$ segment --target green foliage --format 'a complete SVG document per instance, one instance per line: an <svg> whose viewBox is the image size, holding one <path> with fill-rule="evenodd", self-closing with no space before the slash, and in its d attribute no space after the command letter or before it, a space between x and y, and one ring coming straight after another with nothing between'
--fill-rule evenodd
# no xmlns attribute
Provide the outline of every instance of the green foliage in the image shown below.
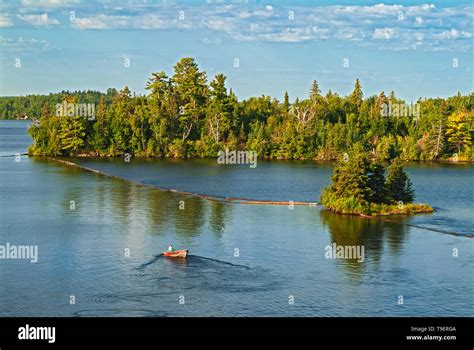
<svg viewBox="0 0 474 350"><path fill-rule="evenodd" d="M110 105L112 99L116 92L115 89L107 89L109 90L105 93L90 90L84 91L73 91L73 92L65 90L58 93L43 95L14 96L10 97L0 97L0 119L20 119L26 117L33 119L38 119L42 116L47 115L55 115L56 105L64 100L73 99L82 103L91 103L98 104L101 98L103 98L106 104Z"/></svg>
<svg viewBox="0 0 474 350"><path fill-rule="evenodd" d="M353 92L351 93L350 97L350 101L352 104L356 109L358 111L363 101L363 94L361 85L359 79L356 79Z"/></svg>
<svg viewBox="0 0 474 350"><path fill-rule="evenodd" d="M64 117L52 116L50 117L42 118L40 126L33 125L29 128L29 132L33 139L34 143L29 150L32 154L63 155L73 155L78 153L85 146L86 126L86 118L76 116L70 117Z"/></svg>
<svg viewBox="0 0 474 350"><path fill-rule="evenodd" d="M387 189L385 182L385 169L382 163L375 161L367 165L367 185L369 189L369 197L368 201L371 203L378 203L376 204L386 203L388 200L387 196L389 196L389 189Z"/></svg>
<svg viewBox="0 0 474 350"><path fill-rule="evenodd" d="M331 210L342 213L353 214L372 214L387 215L391 213L402 213L427 212L432 211L431 207L423 205L410 205L414 197L414 192L411 186L411 182L404 170L400 159L395 159L388 168L386 179L385 176L385 168L378 160L370 161L360 144L356 144L353 149L336 163L331 180L331 185L323 190L321 197L322 204Z"/></svg>
<svg viewBox="0 0 474 350"><path fill-rule="evenodd" d="M265 129L265 124L262 122L256 121L252 124L251 129L247 143L247 150L251 151L255 151L259 157L265 156L269 147L268 137L267 137Z"/></svg>
<svg viewBox="0 0 474 350"><path fill-rule="evenodd" d="M338 198L342 198L347 199L351 198L361 205L367 204L372 196L372 191L368 183L369 179L368 162L364 154L359 145L356 145L349 155L347 155L338 161L335 165L331 179L332 181L331 185L327 191L331 192Z"/></svg>
<svg viewBox="0 0 474 350"><path fill-rule="evenodd" d="M181 135L183 141L197 134L204 118L204 111L209 93L207 83L206 73L199 70L198 66L193 58L186 57L181 59L174 67L175 73L172 79L173 87L173 91L178 107L179 134Z"/></svg>
<svg viewBox="0 0 474 350"><path fill-rule="evenodd" d="M321 90L320 90L318 82L315 80L314 80L311 87L310 92L310 100L314 101L318 100L321 96Z"/></svg>
<svg viewBox="0 0 474 350"><path fill-rule="evenodd" d="M413 192L411 181L405 172L402 164L400 160L394 159L388 168L387 173L386 188L389 198L390 202L396 202L400 201L404 203L409 203L413 202L414 196L414 190Z"/></svg>
<svg viewBox="0 0 474 350"><path fill-rule="evenodd" d="M82 149L85 143L84 139L86 134L85 131L86 127L84 118L79 116L75 116L73 117L65 117L61 118L59 137L62 154L70 155L75 154Z"/></svg>
<svg viewBox="0 0 474 350"><path fill-rule="evenodd" d="M458 156L465 154L469 154L471 150L472 146L472 141L470 132L468 128L468 123L472 117L468 115L468 113L461 111L462 112L451 115L448 120L447 140L451 149L456 152Z"/></svg>
<svg viewBox="0 0 474 350"><path fill-rule="evenodd" d="M317 81L313 81L307 98L297 99L292 104L286 92L281 102L269 96L251 97L240 102L231 89L227 89L225 76L218 73L208 85L206 75L193 58L187 57L178 61L170 77L162 71L152 74L146 85L148 96L135 95L126 87L122 90L108 89L106 93L91 91L75 92L63 91L57 94L16 97L0 97L0 118L11 119L27 116L39 120L39 126L32 126L30 132L34 141L31 152L50 155L79 153L102 156L119 156L128 153L139 156L174 157L214 157L218 151L226 148L257 151L260 157L284 159L307 159L336 160L358 143L376 159L386 161L399 157L404 160L438 160L453 159L467 161L473 160L472 133L474 129L474 93L467 96L458 95L445 99L421 99L417 102L421 115L386 115L380 111L387 103L404 104L392 91L387 98L383 91L377 96L364 97L360 81L356 80L350 96L340 96L330 90L323 96ZM56 117L56 104L65 100L72 103L95 103L97 117L92 121L75 119L65 122L63 117Z"/></svg>
<svg viewBox="0 0 474 350"><path fill-rule="evenodd" d="M330 191L325 191L322 193L321 200L322 204L330 209L339 213L346 214L355 214L353 213L362 214L369 214L369 208L368 203L360 202L355 196L341 197Z"/></svg>

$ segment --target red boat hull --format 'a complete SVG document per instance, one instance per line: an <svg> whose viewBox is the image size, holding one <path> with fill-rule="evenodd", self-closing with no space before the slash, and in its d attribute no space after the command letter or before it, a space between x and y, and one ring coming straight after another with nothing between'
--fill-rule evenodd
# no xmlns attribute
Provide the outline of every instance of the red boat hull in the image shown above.
<svg viewBox="0 0 474 350"><path fill-rule="evenodd" d="M164 252L163 255L167 257L180 258L186 258L188 254L188 250L175 250L177 251L169 252Z"/></svg>

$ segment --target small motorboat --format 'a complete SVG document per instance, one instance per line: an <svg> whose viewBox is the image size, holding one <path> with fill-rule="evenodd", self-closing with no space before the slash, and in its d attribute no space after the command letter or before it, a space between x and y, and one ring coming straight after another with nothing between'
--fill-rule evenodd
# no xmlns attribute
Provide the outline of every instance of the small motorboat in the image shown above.
<svg viewBox="0 0 474 350"><path fill-rule="evenodd" d="M188 254L188 250L176 250L174 251L167 251L163 253L163 256L167 257L180 258L186 258Z"/></svg>

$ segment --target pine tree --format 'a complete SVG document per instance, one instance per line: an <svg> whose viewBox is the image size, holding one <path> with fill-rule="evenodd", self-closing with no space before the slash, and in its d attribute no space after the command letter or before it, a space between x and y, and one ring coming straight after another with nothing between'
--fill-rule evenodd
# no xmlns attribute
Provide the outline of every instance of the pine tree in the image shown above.
<svg viewBox="0 0 474 350"><path fill-rule="evenodd" d="M169 93L169 78L164 71L156 73L152 73L152 77L147 81L146 89L150 91L149 97L153 99L161 108L164 102L165 103Z"/></svg>
<svg viewBox="0 0 474 350"><path fill-rule="evenodd" d="M285 91L284 98L283 108L286 114L287 112L288 114L290 107L289 96L287 91Z"/></svg>
<svg viewBox="0 0 474 350"><path fill-rule="evenodd" d="M174 90L179 107L179 121L181 140L184 141L189 137L193 137L197 136L197 132L201 126L204 116L204 110L207 100L208 92L206 73L200 70L194 58L186 57L181 59L174 67L175 72L172 79L174 86Z"/></svg>
<svg viewBox="0 0 474 350"><path fill-rule="evenodd" d="M121 155L127 152L132 152L130 142L132 133L130 123L133 110L133 100L130 90L126 85L124 89L116 93L113 100L110 111L108 114L108 120L110 120L111 147L113 155Z"/></svg>
<svg viewBox="0 0 474 350"><path fill-rule="evenodd" d="M210 84L211 88L210 96L211 96L206 112L206 127L213 138L215 143L218 144L221 139L225 139L231 128L231 121L232 109L225 85L226 78L224 74L217 74Z"/></svg>
<svg viewBox="0 0 474 350"><path fill-rule="evenodd" d="M66 154L70 155L74 155L83 148L82 147L85 143L85 134L86 136L85 127L85 119L80 116L74 116L72 117L61 117L61 128L58 136L61 144L61 148Z"/></svg>
<svg viewBox="0 0 474 350"><path fill-rule="evenodd" d="M351 93L350 98L350 102L355 106L357 111L359 111L361 105L363 100L363 94L361 85L359 79L356 79L353 92Z"/></svg>
<svg viewBox="0 0 474 350"><path fill-rule="evenodd" d="M394 202L402 201L404 203L409 203L413 202L414 197L414 193L411 181L404 170L402 163L399 159L394 159L388 168L387 171L386 187L389 198Z"/></svg>
<svg viewBox="0 0 474 350"><path fill-rule="evenodd" d="M391 91L388 98L389 102L394 103L396 103L397 99L396 98L395 93L392 89Z"/></svg>
<svg viewBox="0 0 474 350"><path fill-rule="evenodd" d="M380 162L376 162L371 163L368 167L367 184L370 190L369 202L376 203L385 203L387 199L386 187L385 182L385 175L384 177L385 170L384 166Z"/></svg>
<svg viewBox="0 0 474 350"><path fill-rule="evenodd" d="M332 177L332 183L328 190L341 198L353 197L361 203L369 202L372 192L368 184L367 165L367 161L364 153L356 146L346 159L341 159L336 163Z"/></svg>
<svg viewBox="0 0 474 350"><path fill-rule="evenodd" d="M385 113L388 111L388 100L386 96L385 95L384 91L382 91L377 98L376 102L375 103L375 112L376 116L382 116L386 117L389 115Z"/></svg>
<svg viewBox="0 0 474 350"><path fill-rule="evenodd" d="M318 100L321 96L321 90L320 90L318 82L315 79L312 83L310 91L310 98L313 102L314 101Z"/></svg>
<svg viewBox="0 0 474 350"><path fill-rule="evenodd" d="M101 97L99 104L98 104L95 121L93 128L93 147L97 149L98 151L107 149L109 145L109 126L106 119L107 107L105 103L105 98Z"/></svg>

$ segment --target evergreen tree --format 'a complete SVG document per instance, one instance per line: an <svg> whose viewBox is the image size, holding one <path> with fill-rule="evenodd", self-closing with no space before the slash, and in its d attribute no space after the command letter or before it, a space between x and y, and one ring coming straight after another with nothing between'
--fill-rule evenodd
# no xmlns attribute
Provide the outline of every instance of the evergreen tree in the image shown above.
<svg viewBox="0 0 474 350"><path fill-rule="evenodd" d="M287 91L285 91L284 97L283 108L285 113L288 113L290 108L289 96Z"/></svg>
<svg viewBox="0 0 474 350"><path fill-rule="evenodd" d="M168 77L164 71L156 73L152 73L152 77L148 81L147 86L146 84L146 89L150 91L149 97L153 99L157 104L161 108L170 96L170 92L169 85L170 82Z"/></svg>
<svg viewBox="0 0 474 350"><path fill-rule="evenodd" d="M84 139L86 134L85 129L85 118L81 116L74 116L72 117L59 117L61 121L60 126L59 137L62 153L69 155L75 155L79 151L80 151L85 144L85 140Z"/></svg>
<svg viewBox="0 0 474 350"><path fill-rule="evenodd" d="M385 203L387 200L387 192L385 182L385 168L380 162L374 161L368 167L367 184L370 190L369 193L370 193L369 202L376 203Z"/></svg>
<svg viewBox="0 0 474 350"><path fill-rule="evenodd" d="M381 116L388 117L388 115L383 115L383 112L388 111L388 100L386 96L385 95L384 91L382 91L377 98L375 105L375 115L377 116Z"/></svg>
<svg viewBox="0 0 474 350"><path fill-rule="evenodd" d="M321 96L321 90L320 90L318 82L315 80L314 80L311 86L310 93L310 98L313 102L314 101L318 100Z"/></svg>
<svg viewBox="0 0 474 350"><path fill-rule="evenodd" d="M123 90L119 91L114 97L111 109L107 118L110 120L111 146L113 156L122 155L127 152L132 152L130 141L132 133L130 123L133 109L131 93L127 85Z"/></svg>
<svg viewBox="0 0 474 350"><path fill-rule="evenodd" d="M145 86L149 94L145 97L133 94L127 87L122 92L112 88L103 93L95 91L62 91L56 94L0 97L0 118L20 118L26 115L39 120L30 129L34 144L30 149L34 154L88 153L117 156L127 152L150 156L212 156L216 146L237 147L250 146L266 156L277 158L323 159L335 160L340 153L348 152L353 144L361 142L372 151L372 158L388 160L399 156L405 160L427 160L449 158L457 153L464 160L473 160L472 132L473 126L474 93L464 96L459 94L445 99L438 98L418 99L419 117L405 116L394 118L379 118L380 106L387 101L403 105L403 100L397 99L392 91L387 99L383 91L379 96L370 96L364 99L359 79L355 81L354 91L346 98L330 91L322 97L317 81L313 82L308 100L296 98L291 107L287 92L282 103L269 96L251 97L240 102L230 88L227 94L224 75L219 75L208 85L206 75L192 58L182 58L175 66L174 74L169 78L164 72L153 73ZM64 99L71 103L96 103L96 121L85 122L85 135L77 145L72 147L70 126L55 116L54 107ZM366 175L373 173L366 169ZM60 136L64 141L64 150ZM367 200L375 200L369 196Z"/></svg>
<svg viewBox="0 0 474 350"><path fill-rule="evenodd" d="M189 57L184 57L174 67L175 72L172 79L174 86L174 90L178 104L178 108L180 132L183 141L189 137L193 138L196 136L204 117L204 110L208 95L208 91L206 73L200 70L194 59Z"/></svg>
<svg viewBox="0 0 474 350"><path fill-rule="evenodd" d="M135 101L133 112L130 116L131 139L130 141L133 152L142 155L146 154L147 145L149 137L150 129L147 116L148 114L148 106L144 97L138 97Z"/></svg>
<svg viewBox="0 0 474 350"><path fill-rule="evenodd" d="M211 88L210 96L211 96L206 115L207 127L216 144L218 144L221 139L225 139L230 130L231 126L232 104L231 106L225 83L226 77L222 74L218 74L210 84Z"/></svg>
<svg viewBox="0 0 474 350"><path fill-rule="evenodd" d="M413 202L414 196L414 190L413 192L411 181L404 170L402 163L399 159L394 159L388 168L387 172L386 187L389 198L394 202L402 201L404 203L409 203Z"/></svg>
<svg viewBox="0 0 474 350"><path fill-rule="evenodd" d="M93 126L93 146L97 151L106 150L109 146L110 143L109 138L110 137L109 132L109 126L107 118L107 108L104 97L101 97L96 113L95 122Z"/></svg>
<svg viewBox="0 0 474 350"><path fill-rule="evenodd" d="M332 180L332 183L328 190L338 197L344 198L353 197L360 203L364 203L370 200L372 193L368 183L367 161L363 152L357 144L347 158L342 158L336 163L331 180Z"/></svg>
<svg viewBox="0 0 474 350"><path fill-rule="evenodd" d="M351 93L350 97L350 101L352 104L356 109L356 111L359 111L361 105L363 100L363 94L361 85L359 79L356 79L353 92Z"/></svg>

